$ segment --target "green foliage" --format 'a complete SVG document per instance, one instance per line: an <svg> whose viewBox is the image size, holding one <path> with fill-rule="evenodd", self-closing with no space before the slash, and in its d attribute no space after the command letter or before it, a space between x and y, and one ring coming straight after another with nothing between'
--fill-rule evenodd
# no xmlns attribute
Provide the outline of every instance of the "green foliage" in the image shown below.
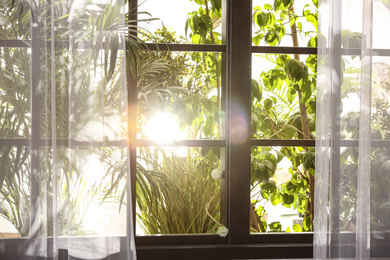
<svg viewBox="0 0 390 260"><path fill-rule="evenodd" d="M188 151L186 163L176 154L169 154L163 150L143 149L137 163L137 205L138 209L137 218L145 233L151 234L192 233L215 232L220 218L219 199L219 182L210 178L210 173L219 165L219 149L205 149ZM219 138L222 114L220 108L220 98L221 56L217 53L181 53L156 51L151 54L145 52L145 57L140 61L144 66L159 65L153 70L139 70L138 81L138 131L143 138L143 126L154 114L162 111L169 112L177 117L182 129L190 129L188 138ZM191 42L197 44L221 44L221 35L213 30L220 24L221 10L221 0L210 1L196 0L195 2L200 6L198 11L191 12L185 26L186 34L190 32ZM173 32L165 27L146 37L153 38L158 42L175 43L180 43ZM157 160L153 159L158 155L161 159ZM207 209L212 218L206 214Z"/></svg>
<svg viewBox="0 0 390 260"><path fill-rule="evenodd" d="M310 55L305 61L301 61L299 55L280 54L276 55L267 54L259 56L274 64L274 67L261 73L258 80L252 79L252 122L251 130L252 138L265 139L303 139L305 128L309 131L310 138L314 138L315 130L315 96L317 64L317 59L316 55ZM311 215L310 204L312 198L310 192L309 179L314 177L314 149L295 147L254 147L252 151L252 165L251 176L252 196L258 196L257 204L269 201L273 206L280 205L295 209L306 217L304 228L296 226L292 227L295 232L299 232L311 230ZM253 20L255 25L259 30L255 32L252 40L255 45L264 44L272 46L278 45L287 37L298 38L299 34L307 40L307 47L317 47L317 24L318 18L316 10L318 4L315 0L312 5L306 5L300 16L295 13L294 1L286 0L275 0L273 6L266 4L262 7L254 7ZM281 170L286 171L292 176L286 183L280 183L276 178L276 172ZM271 231L281 231L280 224L273 223L268 225ZM287 160L291 162L291 168L280 169L280 165ZM285 31L293 31L293 26L297 31L295 35ZM298 19L306 19L305 27ZM306 119L302 119L303 112ZM258 216L262 218L264 213Z"/></svg>
<svg viewBox="0 0 390 260"><path fill-rule="evenodd" d="M273 222L268 225L272 233L273 232L281 232L281 223L279 222Z"/></svg>
<svg viewBox="0 0 390 260"><path fill-rule="evenodd" d="M52 138L51 126L53 117L51 107L52 102L51 83L55 81L56 87L55 99L56 107L56 134L59 139L71 138L80 134L85 126L101 117L102 107L108 116L114 110L126 116L122 109L123 100L118 95L121 85L116 82L123 82L115 68L119 63L117 56L119 49L118 44L121 40L118 33L123 30L123 23L114 19L120 10L118 5L109 5L99 6L98 10L90 10L90 15L96 19L91 19L87 16L80 16L78 20L87 32L97 31L99 33L80 33L75 35L76 41L87 41L103 47L103 55L91 49L86 49L81 52L74 52L71 56L73 63L77 65L77 69L69 70L70 55L67 48L55 49L55 57L51 57L50 50L41 49L41 64L46 73L40 80L40 138ZM58 193L53 195L53 155L51 150L40 147L39 156L40 172L36 179L40 188L37 192L46 205L37 205L50 210L53 202L57 200L58 235L87 235L84 229L84 216L92 201L97 201L104 192L107 182L95 186L87 178L87 168L92 157L101 154L101 162L107 161L107 173L114 167L111 165L121 164L105 156L110 156L112 149L102 150L97 148L89 150L73 148L65 149L57 148L57 181ZM30 147L18 146L4 146L0 148L1 163L0 186L0 215L8 220L17 230L20 236L51 236L53 230L51 220L53 216L51 210L41 216L44 220L35 234L31 234L30 226L31 184L31 157L38 151L30 151ZM0 137L5 138L15 138L28 140L31 136L31 51L27 48L2 48L0 58ZM31 3L27 1L10 1L5 2L0 8L4 24L0 28L1 39L30 39L31 21ZM66 40L68 35L60 29L69 27L67 15L51 14L56 17L56 37ZM104 90L102 104L100 99L94 99L97 89L90 88L92 80L97 81L96 74L98 70L102 71ZM134 55L138 55L141 44L129 36L126 41L128 62L134 61ZM42 20L41 35L46 35L51 28L50 19ZM125 25L130 33L134 33L133 20L128 19L133 16L128 13ZM54 59L56 63L54 68L53 79L47 60ZM45 14L51 3L41 2L40 10ZM114 197L115 191L103 198L108 201ZM125 168L117 167L116 172L126 172ZM122 189L123 179L115 188ZM96 61L99 57L103 60L102 64ZM72 99L68 96L72 91ZM54 12L61 12L59 8ZM68 80L72 78L72 85ZM78 86L69 90L74 85ZM72 133L67 132L72 128Z"/></svg>
<svg viewBox="0 0 390 260"><path fill-rule="evenodd" d="M215 149L206 149L203 156L200 150L188 148L187 158L180 157L163 149L153 149L145 148L141 150L140 162L137 167L137 206L139 210L137 216L145 233L150 234L202 233L215 232L219 225L207 214L206 210L218 222L220 218L220 204L219 181L212 179L210 174L212 170L219 167L219 158L215 153ZM156 158L156 161L148 161L152 158Z"/></svg>

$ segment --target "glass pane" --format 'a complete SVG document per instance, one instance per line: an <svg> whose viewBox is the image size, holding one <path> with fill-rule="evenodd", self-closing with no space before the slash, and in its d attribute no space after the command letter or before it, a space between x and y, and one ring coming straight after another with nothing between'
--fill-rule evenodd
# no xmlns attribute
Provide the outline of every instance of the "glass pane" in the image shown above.
<svg viewBox="0 0 390 260"><path fill-rule="evenodd" d="M254 54L252 57L252 83L251 132L252 138L259 139L314 139L315 131L315 112L316 104L315 100L316 90L316 79L317 55L311 55L264 54Z"/></svg>
<svg viewBox="0 0 390 260"><path fill-rule="evenodd" d="M390 89L390 58L387 56L373 56L371 65L372 73L371 110L371 136L372 140L390 139L389 127L390 109L390 97L389 93ZM358 139L360 107L361 71L361 56L342 56L342 62L345 66L342 77L343 82L342 87L341 107L342 111L341 116L341 135L342 139L349 140Z"/></svg>
<svg viewBox="0 0 390 260"><path fill-rule="evenodd" d="M140 235L145 234L215 233L220 225L221 218L220 199L221 201L220 178L225 178L221 166L221 154L224 150L220 148L191 148L185 147L163 148L149 147L138 149L137 174L137 224L136 233Z"/></svg>
<svg viewBox="0 0 390 260"><path fill-rule="evenodd" d="M317 9L312 0L289 1L259 0L253 0L253 16L252 39L252 44L262 46L266 45L275 46L313 47L316 47L317 29L318 18ZM288 3L293 2L293 7L289 4L285 7L284 2Z"/></svg>
<svg viewBox="0 0 390 260"><path fill-rule="evenodd" d="M390 40L390 28L382 25L390 23L390 3L387 1L374 1L373 4L374 5L372 18L373 16L372 37L373 37L372 42L372 47L382 49L390 49L389 45L387 44ZM354 4L349 6L354 6Z"/></svg>
<svg viewBox="0 0 390 260"><path fill-rule="evenodd" d="M31 163L29 147L15 146L1 146L0 151L1 164L0 185L0 238L19 237L28 237L30 230L30 191L29 187L30 179L30 161Z"/></svg>
<svg viewBox="0 0 390 260"><path fill-rule="evenodd" d="M54 161L52 148L40 148L41 169L40 198L41 203L40 210L45 212L40 224L42 236L51 236L53 231L51 223L56 219L59 236L91 236L126 235L126 196L122 197L126 193L127 169L127 148L113 147L97 148L87 147L70 148L62 147L57 149L56 157L58 161ZM59 215L53 216L52 211L54 205ZM57 176L53 173L54 167L57 167ZM54 198L51 194L55 194Z"/></svg>
<svg viewBox="0 0 390 260"><path fill-rule="evenodd" d="M127 104L126 103L127 95L123 83L125 79L121 73L121 67L123 64L123 52L119 50L115 65L110 69L112 74L108 81L104 58L104 52L102 51L95 53L93 49L74 48L70 51L66 49L58 49L55 53L55 82L52 81L51 74L51 67L50 63L51 57L50 49L41 48L41 64L45 65L47 69L41 72L40 91L40 98L41 102L40 111L40 134L41 138L51 138L52 125L52 91L55 90L56 121L57 129L56 136L60 139L72 138L79 141L90 141L117 140L122 138L126 138L125 128ZM70 57L68 60L63 57Z"/></svg>
<svg viewBox="0 0 390 260"><path fill-rule="evenodd" d="M162 43L176 43L199 44L221 44L221 1L194 1L172 0L165 1L157 0L146 0L138 8L140 23L141 30L140 37L147 41L156 41ZM141 20L151 18L159 18L155 20L143 21ZM141 12L149 12L150 16Z"/></svg>
<svg viewBox="0 0 390 260"><path fill-rule="evenodd" d="M250 210L251 222L251 232L294 232L311 231L313 207L310 202L314 195L314 187L310 190L310 183L314 183L314 163L315 155L314 148L302 147L252 147L251 174L251 206Z"/></svg>
<svg viewBox="0 0 390 260"><path fill-rule="evenodd" d="M372 125L372 131L371 139L390 139L390 57L386 56L377 56L372 58L372 92L371 90L372 100L371 109L372 113L372 117L371 121Z"/></svg>
<svg viewBox="0 0 390 260"><path fill-rule="evenodd" d="M376 239L384 239L384 233L380 231L390 229L389 213L390 215L389 198L390 192L389 188L390 182L389 178L390 150L386 143L381 147L372 147L371 152L371 171L370 192L369 196L371 217L370 215L371 229ZM341 231L345 231L356 232L356 212L358 196L357 192L359 148L355 147L342 147L340 151L340 197L338 198L341 202L333 204L334 212L339 215Z"/></svg>
<svg viewBox="0 0 390 260"><path fill-rule="evenodd" d="M30 73L31 53L29 49L25 48L0 48L0 138L28 138L30 135L31 117L30 101L30 92L31 78Z"/></svg>
<svg viewBox="0 0 390 260"><path fill-rule="evenodd" d="M29 7L27 2L19 1L6 0L2 1L2 5L0 5L0 40L15 40L17 39L22 40L26 40L30 39L31 25L31 7ZM9 4L3 2L12 2L15 4Z"/></svg>
<svg viewBox="0 0 390 260"><path fill-rule="evenodd" d="M341 23L342 27L341 43L343 48L362 48L362 33L364 18L363 2L361 1L347 0L349 1L342 1L342 8L349 11L343 12L342 21ZM389 49L388 43L390 39L389 28L383 25L390 23L390 6L388 1L373 1L372 28L372 48L377 49ZM367 37L363 37L365 41Z"/></svg>
<svg viewBox="0 0 390 260"><path fill-rule="evenodd" d="M221 54L217 53L157 52L146 53L138 74L138 127L137 134L138 138L154 139L160 143L166 143L175 139L221 139L221 123L224 117L220 110L221 104Z"/></svg>

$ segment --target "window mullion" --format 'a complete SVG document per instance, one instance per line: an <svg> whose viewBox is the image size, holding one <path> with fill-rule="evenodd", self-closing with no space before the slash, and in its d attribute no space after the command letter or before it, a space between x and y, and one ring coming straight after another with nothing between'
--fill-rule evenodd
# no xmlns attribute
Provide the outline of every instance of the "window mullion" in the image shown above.
<svg viewBox="0 0 390 260"><path fill-rule="evenodd" d="M252 5L251 1L226 0L226 7L228 16L227 27L228 34L226 39L227 49L227 88L227 153L228 169L228 224L230 231L230 244L245 244L249 243L249 231L250 183L250 149L251 145L250 134L250 122L251 80L251 34L252 18L251 11Z"/></svg>
<svg viewBox="0 0 390 260"><path fill-rule="evenodd" d="M40 183L39 154L40 122L40 41L41 43L40 34L41 28L39 18L39 6L34 10L32 10L32 20L33 24L31 33L32 37L31 52L32 61L31 69L32 67L31 76L31 137L30 141L31 171L31 192L30 199L31 203L30 216L31 216L30 223L30 238L32 242L38 237L39 223L39 215Z"/></svg>
<svg viewBox="0 0 390 260"><path fill-rule="evenodd" d="M129 166L128 180L131 180L127 184L131 186L131 194L128 193L127 200L132 202L132 208L128 207L127 210L127 219L129 220L132 218L133 229L135 234L136 226L136 143L137 107L137 66L133 66L135 71L132 72L135 74L131 74L130 67L127 68L127 72L128 106L128 129L129 151ZM132 12L131 19L134 19L132 26L137 26L137 16L136 14L138 5L137 0L129 0L128 3L129 13ZM129 32L136 37L137 32ZM132 223L128 221L127 226L128 226L127 231L129 231L129 224Z"/></svg>

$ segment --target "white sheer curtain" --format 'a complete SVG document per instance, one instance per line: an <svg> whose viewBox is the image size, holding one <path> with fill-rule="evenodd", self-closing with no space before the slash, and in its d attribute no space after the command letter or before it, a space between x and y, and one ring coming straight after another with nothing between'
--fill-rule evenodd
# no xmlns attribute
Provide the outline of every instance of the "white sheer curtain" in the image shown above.
<svg viewBox="0 0 390 260"><path fill-rule="evenodd" d="M127 137L127 99L125 49L125 3L121 0L3 0L0 4L0 103L1 107L0 134L1 143L0 212L0 259L136 259L130 196L128 148ZM1 231L8 224L8 232Z"/></svg>
<svg viewBox="0 0 390 260"><path fill-rule="evenodd" d="M319 0L318 73L317 102L315 215L314 224L314 259L340 258L367 259L381 257L389 259L390 255L390 98L390 2L383 0Z"/></svg>

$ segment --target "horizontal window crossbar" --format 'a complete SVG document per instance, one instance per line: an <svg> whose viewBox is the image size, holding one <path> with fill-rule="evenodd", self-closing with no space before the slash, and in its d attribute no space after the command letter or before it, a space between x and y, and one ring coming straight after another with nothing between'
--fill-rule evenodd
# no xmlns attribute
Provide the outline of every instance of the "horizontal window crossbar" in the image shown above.
<svg viewBox="0 0 390 260"><path fill-rule="evenodd" d="M152 43L140 43L146 50L157 51L157 50L164 51L187 51L191 52L195 51L200 52L226 52L226 45L214 45L192 44L174 44ZM6 47L10 48L14 47L29 48L31 47L31 40L0 40L0 47ZM92 42L83 42L79 41L81 42L76 43L74 47L82 49L91 49L93 45ZM66 49L70 46L68 41L55 41L55 45L56 49ZM52 42L50 41L42 41L42 45L48 48L51 48Z"/></svg>
<svg viewBox="0 0 390 260"><path fill-rule="evenodd" d="M251 146L295 146L310 147L314 147L315 145L315 140L297 139L252 139L251 142Z"/></svg>
<svg viewBox="0 0 390 260"><path fill-rule="evenodd" d="M141 147L148 147L152 146L159 147L175 147L179 146L190 147L225 147L226 141L224 140L175 140L168 143L162 143L156 140L144 139L136 140L136 146ZM99 147L108 146L127 147L127 140L123 139L112 141L113 140L97 141L82 141L71 139L57 139L57 146L62 147ZM0 140L0 146L29 146L32 140L30 139L4 138ZM40 139L39 144L41 146L52 146L52 139Z"/></svg>
<svg viewBox="0 0 390 260"><path fill-rule="evenodd" d="M81 141L70 139L57 139L57 146L62 147L101 147L105 146L122 147L127 147L127 140L123 139L112 141L109 140L105 141ZM31 143L31 139L19 139L5 138L0 140L0 147L5 146L29 146ZM52 146L52 139L39 139L39 146L45 147Z"/></svg>
<svg viewBox="0 0 390 260"><path fill-rule="evenodd" d="M23 48L31 48L32 44L32 40L0 40L0 47L7 48L18 48L16 47ZM92 49L94 43L90 42L86 42L80 41L73 45L74 48L79 49ZM58 49L68 49L69 47L69 41L54 41L55 43L55 48ZM51 48L52 42L53 41L41 41L41 47ZM104 41L102 45L103 47L104 45Z"/></svg>
<svg viewBox="0 0 390 260"><path fill-rule="evenodd" d="M317 145L323 147L330 147L332 142L328 140L326 141L320 141L312 139L308 140L304 139L251 139L251 146L290 146L311 147L315 147L317 143ZM359 140L339 140L338 143L340 147L359 147ZM371 147L390 147L390 140L371 140Z"/></svg>
<svg viewBox="0 0 390 260"><path fill-rule="evenodd" d="M157 140L145 139L138 139L135 144L139 147L149 147L153 146L158 147L175 147L179 146L188 147L226 147L226 140L174 140L168 143L162 143ZM313 139L308 140L304 139L251 139L251 146L290 146L311 147L315 147L316 145L323 147L331 147L331 141L317 141ZM98 141L82 141L71 139L57 139L57 146L64 147L101 147L105 146L122 147L126 147L128 144L127 139ZM31 142L31 139L13 138L0 138L0 147L5 146L29 146ZM359 141L357 140L339 140L339 147L359 147ZM371 147L390 147L390 140L371 140ZM41 146L52 146L52 139L40 139L39 144Z"/></svg>
<svg viewBox="0 0 390 260"><path fill-rule="evenodd" d="M140 147L156 146L161 147L161 146L174 147L180 146L189 147L225 147L226 145L226 141L224 140L203 140L205 139L199 140L174 140L168 143L162 143L156 140L146 139L140 139L136 141L136 145Z"/></svg>
<svg viewBox="0 0 390 260"><path fill-rule="evenodd" d="M222 52L222 53L226 52L226 45L219 45L191 44L179 44L151 43L145 43L145 45L149 50L156 51L158 50L163 51L178 51L199 52Z"/></svg>
<svg viewBox="0 0 390 260"><path fill-rule="evenodd" d="M273 46L252 46L252 53L261 53L278 54L282 53L283 54L317 54L317 48L309 47L291 47Z"/></svg>

